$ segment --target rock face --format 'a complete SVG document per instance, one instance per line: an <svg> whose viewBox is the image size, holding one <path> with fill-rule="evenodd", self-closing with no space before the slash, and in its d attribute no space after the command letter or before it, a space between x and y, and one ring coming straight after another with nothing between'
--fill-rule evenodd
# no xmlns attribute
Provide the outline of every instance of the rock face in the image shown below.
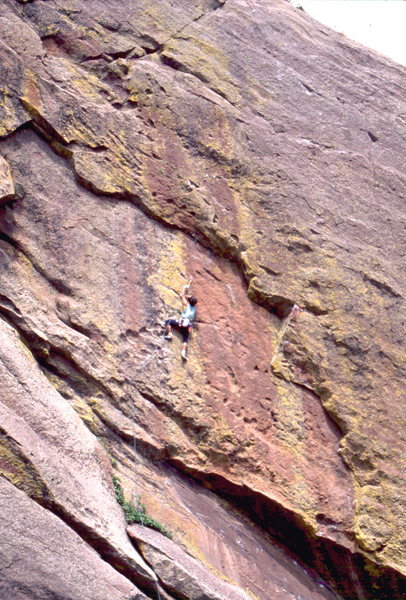
<svg viewBox="0 0 406 600"><path fill-rule="evenodd" d="M0 32L0 338L0 484L5 503L16 504L33 524L32 536L6 528L17 517L11 509L2 514L0 552L11 565L20 560L19 545L34 545L30 561L0 572L3 597L97 598L98 588L85 587L88 572L112 589L109 598L214 598L394 600L404 597L405 527L404 277L405 233L404 123L405 73L401 67L323 27L282 0L199 0L149 1L56 0L25 2L1 0ZM179 337L169 343L162 339L163 321L180 310L179 292L190 275L198 302L198 325L189 344L189 361L181 363ZM114 497L112 475L120 477L127 499L137 505L139 495L151 516L173 531L173 543L138 526L126 534L124 517ZM52 536L62 564L58 577L48 563ZM84 575L72 581L68 561ZM295 303L304 309L296 320L290 312ZM43 581L44 597L36 588Z"/></svg>
<svg viewBox="0 0 406 600"><path fill-rule="evenodd" d="M0 482L0 495L2 510L0 517L1 547L0 552L2 568L0 575L0 593L2 598L13 598L17 600L62 598L103 599L107 597L113 600L146 600L146 596L138 591L129 581L101 559L90 547L64 523L49 511L44 509L22 492L2 478Z"/></svg>
<svg viewBox="0 0 406 600"><path fill-rule="evenodd" d="M225 598L235 598L235 600L249 600L249 596L235 586L223 581L209 572L199 562L192 558L172 541L165 539L158 533L138 525L129 528L129 534L139 547L141 552L152 566L167 590L192 600L198 600L202 598L206 600L221 600Z"/></svg>
<svg viewBox="0 0 406 600"><path fill-rule="evenodd" d="M2 384L1 413L1 441L2 475L40 503L47 506L81 531L97 540L106 555L111 555L117 564L123 563L121 567L137 571L141 576L153 582L155 577L131 546L123 530L124 518L112 492L111 485L110 463L100 454L100 445L97 440L87 429L73 409L60 401L60 397L24 350L18 335L2 320L0 326L1 351L0 366Z"/></svg>
<svg viewBox="0 0 406 600"><path fill-rule="evenodd" d="M14 194L14 185L10 173L9 167L6 161L0 156L0 202L5 202L11 199Z"/></svg>

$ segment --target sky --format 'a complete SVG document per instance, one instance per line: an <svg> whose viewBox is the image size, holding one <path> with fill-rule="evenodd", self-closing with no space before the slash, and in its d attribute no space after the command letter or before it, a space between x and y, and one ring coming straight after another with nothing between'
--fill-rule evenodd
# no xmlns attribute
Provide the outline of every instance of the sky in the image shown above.
<svg viewBox="0 0 406 600"><path fill-rule="evenodd" d="M302 6L306 13L319 21L344 34L348 37L366 46L374 49L406 67L406 0L290 0L293 5Z"/></svg>

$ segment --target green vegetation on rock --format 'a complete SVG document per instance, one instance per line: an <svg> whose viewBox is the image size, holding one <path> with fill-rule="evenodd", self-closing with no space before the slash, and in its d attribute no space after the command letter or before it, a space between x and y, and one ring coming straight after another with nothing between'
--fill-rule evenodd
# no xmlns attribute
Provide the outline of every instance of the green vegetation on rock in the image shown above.
<svg viewBox="0 0 406 600"><path fill-rule="evenodd" d="M113 484L117 501L122 507L124 511L127 523L138 523L156 530L163 534L172 540L173 534L166 527L153 518L146 514L146 506L141 502L139 494L136 496L137 500L137 506L135 507L132 503L125 500L122 486L119 478L113 476Z"/></svg>

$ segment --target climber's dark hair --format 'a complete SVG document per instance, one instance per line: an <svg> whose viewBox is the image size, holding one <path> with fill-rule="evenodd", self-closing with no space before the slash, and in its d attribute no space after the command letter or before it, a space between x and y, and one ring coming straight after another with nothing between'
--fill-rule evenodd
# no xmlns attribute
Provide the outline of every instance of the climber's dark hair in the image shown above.
<svg viewBox="0 0 406 600"><path fill-rule="evenodd" d="M188 296L188 301L191 306L195 306L197 303L197 298L193 296L189 297Z"/></svg>

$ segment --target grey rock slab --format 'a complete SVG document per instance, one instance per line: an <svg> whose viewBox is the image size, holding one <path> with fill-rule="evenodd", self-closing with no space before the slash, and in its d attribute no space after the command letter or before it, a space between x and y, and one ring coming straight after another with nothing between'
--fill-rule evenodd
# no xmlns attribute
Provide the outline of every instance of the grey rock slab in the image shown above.
<svg viewBox="0 0 406 600"><path fill-rule="evenodd" d="M3 478L0 478L0 583L0 599L5 600L142 600L147 598L127 579L108 564L59 518L36 503L25 494Z"/></svg>
<svg viewBox="0 0 406 600"><path fill-rule="evenodd" d="M109 461L97 439L86 427L73 409L55 390L40 370L37 364L12 327L0 319L0 375L2 382L2 393L0 401L0 428L7 438L11 456L14 448L22 465L26 464L27 470L22 466L18 478L11 467L6 470L8 478L13 480L17 477L19 486L30 491L33 477L36 483L33 495L50 503L55 511L97 541L114 560L150 585L156 578L132 546L125 532L125 520L121 509L114 496Z"/></svg>
<svg viewBox="0 0 406 600"><path fill-rule="evenodd" d="M178 597L193 600L249 600L253 597L233 585L221 579L212 573L208 569L193 558L171 540L154 531L140 525L133 525L128 528L129 536L134 539L148 563L152 566L163 586L170 593L175 591Z"/></svg>

